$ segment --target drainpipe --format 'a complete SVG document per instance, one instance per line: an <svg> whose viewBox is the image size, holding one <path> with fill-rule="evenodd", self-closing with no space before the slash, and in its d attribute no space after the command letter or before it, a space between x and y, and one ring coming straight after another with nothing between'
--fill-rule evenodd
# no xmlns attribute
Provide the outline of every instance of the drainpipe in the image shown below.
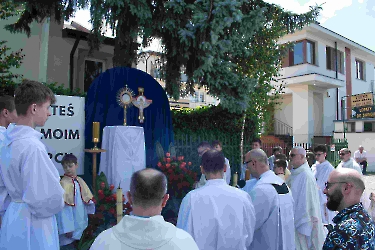
<svg viewBox="0 0 375 250"><path fill-rule="evenodd" d="M340 119L339 118L339 88L336 88L336 120ZM338 79L338 57L337 42L335 42L335 50L336 66L336 79Z"/></svg>
<svg viewBox="0 0 375 250"><path fill-rule="evenodd" d="M70 70L69 81L69 85L71 93L73 92L73 86L74 68L74 55L80 41L80 37L77 37L75 41L71 51L70 54Z"/></svg>

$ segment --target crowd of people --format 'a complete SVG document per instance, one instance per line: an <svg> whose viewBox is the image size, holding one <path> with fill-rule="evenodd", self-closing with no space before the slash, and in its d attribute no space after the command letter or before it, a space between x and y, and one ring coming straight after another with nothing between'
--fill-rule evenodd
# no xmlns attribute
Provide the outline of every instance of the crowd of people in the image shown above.
<svg viewBox="0 0 375 250"><path fill-rule="evenodd" d="M130 190L125 194L132 207L132 214L123 217L117 225L101 233L92 244L91 249L184 249L188 250L251 249L293 250L308 249L375 249L375 225L371 215L375 209L375 195L364 195L365 186L362 175L366 173L367 161L366 153L361 145L352 159L350 150L346 148L340 150L341 163L335 168L326 160L328 150L322 145L316 146L313 151L317 162L310 167L306 158L306 150L301 147L295 147L289 153L289 162L281 147L275 147L270 158L261 148L261 141L257 138L252 144L252 150L245 155L240 178L243 184L235 187L229 185L231 176L229 161L222 152L223 146L219 141L200 143L197 148L201 161L200 169L202 174L194 189L183 198L179 211L176 226L165 221L161 213L169 199L166 175L150 168L135 172L131 177ZM51 114L48 107L56 101L52 91L39 82L25 81L17 88L14 98L9 96L0 97L0 214L1 218L0 249L55 249L77 243L87 225L87 214L94 213L95 205L90 190L84 181L76 175L77 159L73 154L65 156L62 163L65 174L61 179L55 166L49 158L45 147L41 140L42 135L34 129L43 126Z"/></svg>
<svg viewBox="0 0 375 250"><path fill-rule="evenodd" d="M170 237L173 246L167 244L159 249L253 249L375 249L375 226L371 217L364 207L361 201L365 187L360 171L348 164L335 168L326 160L327 150L325 146L321 145L314 148L316 162L311 168L307 162L305 149L298 147L292 149L289 154L290 162L287 161L280 148L275 148L272 156L268 158L266 154L261 148L261 143L259 139L253 143L253 149L245 155L244 172L248 170L251 176L242 188L229 186L226 174L229 163L222 153L222 145L215 149L216 141L212 144L205 142L199 144L197 150L201 160L201 169L202 175L195 189L185 196L179 210L177 225ZM167 198L167 186L160 180L160 187L164 187L163 192L153 195L160 198L156 206L144 206L133 213L134 218L130 217L98 236L91 249L139 249L134 246L143 243L141 249L154 249L152 244L161 243L166 239L159 232L173 225L162 220L159 216ZM138 180L139 188L138 196L145 200L150 199L151 190L158 190L155 185L153 189L147 185L153 182L151 177L162 175L157 170L146 169L136 174L146 174L150 179L144 179L142 186ZM141 205L131 198L136 191L131 189L127 196L135 208ZM343 163L347 162L348 149L344 149L339 152ZM157 217L161 225L158 231L154 225ZM126 224L128 220L135 220L134 224ZM161 240L155 240L155 235L159 236ZM150 236L145 236L144 232L149 232ZM247 174L243 174L241 178L246 178ZM136 180L132 178L132 186ZM148 209L153 212L145 213ZM129 239L133 243L130 247ZM138 229L131 230L134 226Z"/></svg>

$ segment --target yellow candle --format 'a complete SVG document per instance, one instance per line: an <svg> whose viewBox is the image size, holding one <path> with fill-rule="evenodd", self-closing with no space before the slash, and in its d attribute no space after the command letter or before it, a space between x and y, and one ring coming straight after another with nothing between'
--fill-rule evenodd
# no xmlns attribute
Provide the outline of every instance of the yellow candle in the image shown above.
<svg viewBox="0 0 375 250"><path fill-rule="evenodd" d="M245 174L245 180L249 180L250 178L250 172L247 168Z"/></svg>
<svg viewBox="0 0 375 250"><path fill-rule="evenodd" d="M118 188L116 192L116 205L117 219L117 223L119 223L121 221L123 213L123 201L122 197L123 193L121 188Z"/></svg>
<svg viewBox="0 0 375 250"><path fill-rule="evenodd" d="M93 122L93 141L94 139L94 138L99 139L99 137L100 123L98 122Z"/></svg>
<svg viewBox="0 0 375 250"><path fill-rule="evenodd" d="M232 186L234 186L234 188L237 184L238 180L238 176L237 172L233 175L233 179Z"/></svg>

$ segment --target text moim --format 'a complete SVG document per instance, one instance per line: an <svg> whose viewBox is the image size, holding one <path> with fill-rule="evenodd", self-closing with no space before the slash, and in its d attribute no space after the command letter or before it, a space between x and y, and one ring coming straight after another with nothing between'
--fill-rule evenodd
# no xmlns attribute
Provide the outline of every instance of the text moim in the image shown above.
<svg viewBox="0 0 375 250"><path fill-rule="evenodd" d="M61 129L57 129L51 130L53 129L48 129L46 130L42 128L41 131L42 135L43 133L42 139L78 139L80 138L79 131L80 130L64 129L66 130Z"/></svg>

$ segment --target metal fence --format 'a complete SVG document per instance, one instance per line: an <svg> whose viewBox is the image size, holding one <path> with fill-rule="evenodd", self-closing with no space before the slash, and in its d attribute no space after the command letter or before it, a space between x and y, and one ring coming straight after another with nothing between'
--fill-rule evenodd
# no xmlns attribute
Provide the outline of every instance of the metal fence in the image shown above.
<svg viewBox="0 0 375 250"><path fill-rule="evenodd" d="M225 135L217 136L210 134L202 135L198 136L193 134L193 135L186 134L184 135L179 135L175 136L174 145L175 146L177 155L183 155L186 161L192 162L192 168L199 171L200 161L197 151L197 147L201 142L206 141L210 143L214 140L218 140L222 143L223 147L223 153L230 163L231 169L231 173L240 172L241 167L242 163L241 157L240 146L241 139L240 135ZM244 153L248 152L251 148L251 142L252 138L245 136L244 141Z"/></svg>

